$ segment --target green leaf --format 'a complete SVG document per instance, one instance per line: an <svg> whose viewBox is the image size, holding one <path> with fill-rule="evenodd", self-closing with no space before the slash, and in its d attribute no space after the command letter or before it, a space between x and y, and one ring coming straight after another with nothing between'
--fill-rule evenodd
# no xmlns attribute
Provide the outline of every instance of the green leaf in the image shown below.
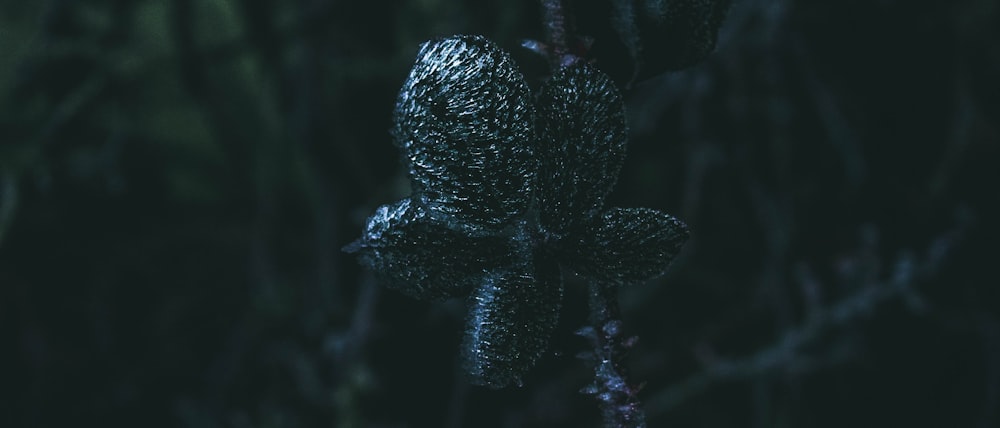
<svg viewBox="0 0 1000 428"><path fill-rule="evenodd" d="M718 32L732 0L614 0L612 22L634 62L633 80L641 80L668 71L686 68L703 59L715 48Z"/></svg>
<svg viewBox="0 0 1000 428"><path fill-rule="evenodd" d="M643 208L630 209L614 208L604 213L588 232L579 239L574 247L575 256L571 262L571 266L577 273L595 280L617 284L627 284L641 282L662 275L679 252L689 235L688 227L677 218L653 209Z"/></svg>
<svg viewBox="0 0 1000 428"><path fill-rule="evenodd" d="M434 220L425 209L407 198L392 204L379 207L374 215L369 218L365 232L360 239L345 247L345 251L359 253L361 263L381 276L388 286L415 298L435 300L465 295L478 284L486 271L503 265L511 252L504 240L496 237L472 237L465 231L452 229L446 224Z"/></svg>
<svg viewBox="0 0 1000 428"><path fill-rule="evenodd" d="M608 76L588 64L577 64L560 69L541 89L537 102L538 120L540 169L539 186L541 223L550 232L561 236L577 225L587 222L599 213L603 203L616 181L624 159L627 134L622 97Z"/></svg>
<svg viewBox="0 0 1000 428"><path fill-rule="evenodd" d="M536 167L532 126L533 115L528 87L509 55L491 42L480 36L457 36L425 43L398 97L395 114L395 135L409 162L410 175L417 199L436 215L444 216L459 222L489 227L503 225L526 210L531 200Z"/></svg>
<svg viewBox="0 0 1000 428"><path fill-rule="evenodd" d="M512 385L521 385L524 373L532 367L547 347L550 336L557 323L562 299L562 280L557 262L536 257L532 261L528 261L519 269L491 272L469 298L470 310L462 346L463 354L462 365L473 383L494 388L500 388Z"/></svg>

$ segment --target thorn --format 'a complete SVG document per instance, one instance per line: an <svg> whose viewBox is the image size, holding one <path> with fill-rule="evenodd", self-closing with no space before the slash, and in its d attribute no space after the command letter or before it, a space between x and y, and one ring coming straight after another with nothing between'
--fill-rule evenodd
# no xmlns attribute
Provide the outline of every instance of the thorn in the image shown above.
<svg viewBox="0 0 1000 428"><path fill-rule="evenodd" d="M625 339L624 339L622 343L622 347L626 349L631 349L637 345L639 341L639 337L637 336L631 336Z"/></svg>
<svg viewBox="0 0 1000 428"><path fill-rule="evenodd" d="M620 320L610 320L603 326L603 330L606 335L610 337L615 337L619 335L621 331L622 323Z"/></svg>
<svg viewBox="0 0 1000 428"><path fill-rule="evenodd" d="M362 249L367 247L364 241L364 238L360 238L346 245L341 248L342 251L348 253L354 253L358 252Z"/></svg>
<svg viewBox="0 0 1000 428"><path fill-rule="evenodd" d="M521 41L521 47L536 54L547 57L549 53L550 49L548 45L539 41L530 39L525 39Z"/></svg>

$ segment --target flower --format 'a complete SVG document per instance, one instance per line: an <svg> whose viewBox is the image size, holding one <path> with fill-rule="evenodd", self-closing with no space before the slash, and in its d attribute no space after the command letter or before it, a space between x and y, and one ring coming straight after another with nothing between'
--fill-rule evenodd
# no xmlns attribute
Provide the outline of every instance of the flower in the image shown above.
<svg viewBox="0 0 1000 428"><path fill-rule="evenodd" d="M579 63L559 68L534 97L508 54L482 36L455 36L424 43L396 104L394 135L407 160L413 189L412 196L380 208L369 218L362 237L344 249L358 254L361 263L378 274L389 286L418 299L435 299L468 296L469 312L462 348L463 367L474 383L496 388L517 384L544 351L559 315L563 288L561 266L596 282L623 284L644 281L663 273L689 234L685 225L674 217L651 209L605 208L603 204L621 169L627 136L622 98L608 77L589 64Z"/></svg>

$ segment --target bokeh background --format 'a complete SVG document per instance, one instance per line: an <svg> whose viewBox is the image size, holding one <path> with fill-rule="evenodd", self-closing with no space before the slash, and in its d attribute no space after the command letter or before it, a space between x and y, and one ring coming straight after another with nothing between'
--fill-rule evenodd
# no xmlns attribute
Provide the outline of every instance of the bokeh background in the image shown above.
<svg viewBox="0 0 1000 428"><path fill-rule="evenodd" d="M587 323L585 286L569 276L564 313L549 352L520 388L494 391L466 385L455 365L464 312L463 302L421 303L384 288L339 248L355 238L373 208L409 194L405 171L389 134L394 99L422 40L457 33L484 34L511 50L534 86L545 76L545 62L518 47L520 39L543 37L538 3L443 0L368 2L321 0L50 0L0 2L0 426L369 427L597 427L600 417L593 398L579 393L591 371L577 356L588 344L573 332ZM631 129L630 152L610 204L664 209L687 221L694 234L668 276L621 292L625 331L640 338L626 362L653 427L1000 427L1000 332L997 230L1000 171L1000 5L990 0L940 2L736 0L723 26L716 51L696 66L652 78L625 89ZM606 24L608 5L594 0L581 7L577 22L601 24L580 32L602 42L618 37ZM598 57L597 65L612 72L628 65Z"/></svg>

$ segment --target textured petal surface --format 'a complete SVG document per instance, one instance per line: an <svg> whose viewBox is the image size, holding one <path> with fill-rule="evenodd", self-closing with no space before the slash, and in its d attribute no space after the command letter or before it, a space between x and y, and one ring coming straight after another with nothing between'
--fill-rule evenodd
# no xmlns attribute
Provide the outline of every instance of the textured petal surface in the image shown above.
<svg viewBox="0 0 1000 428"><path fill-rule="evenodd" d="M689 233L687 226L673 216L651 209L642 208L634 209L613 208L607 211L594 226L592 230L579 240L572 266L577 273L593 279L612 283L623 284L642 282L663 274L688 237Z"/></svg>
<svg viewBox="0 0 1000 428"><path fill-rule="evenodd" d="M578 64L561 69L542 87L537 102L540 159L539 182L540 210L542 226L550 233L562 235L578 224L582 224L598 214L604 199L615 183L623 161L627 136L623 103L620 93L605 74L588 64Z"/></svg>
<svg viewBox="0 0 1000 428"><path fill-rule="evenodd" d="M413 297L424 299L441 299L468 294L470 290L481 282L486 270L496 266L510 264L504 260L509 257L510 252L503 239L490 237L471 237L464 231L452 229L447 225L433 219L427 211L409 199L404 199L393 204L382 206L369 218L363 237L344 249L359 254L360 262L380 276L389 286Z"/></svg>
<svg viewBox="0 0 1000 428"><path fill-rule="evenodd" d="M435 215L442 214L464 223L492 226L503 224L526 209L530 201L536 167L534 153L533 113L528 86L508 54L481 36L458 36L425 43L398 97L395 114L395 136L409 161L410 174L416 195Z"/></svg>
<svg viewBox="0 0 1000 428"><path fill-rule="evenodd" d="M467 328L463 341L463 367L473 383L499 389L511 385L521 385L522 376L532 367L545 350L552 332L557 324L562 294L562 280L557 263L547 261L543 263L525 264L521 268L489 274L470 297L470 310L467 320Z"/></svg>

